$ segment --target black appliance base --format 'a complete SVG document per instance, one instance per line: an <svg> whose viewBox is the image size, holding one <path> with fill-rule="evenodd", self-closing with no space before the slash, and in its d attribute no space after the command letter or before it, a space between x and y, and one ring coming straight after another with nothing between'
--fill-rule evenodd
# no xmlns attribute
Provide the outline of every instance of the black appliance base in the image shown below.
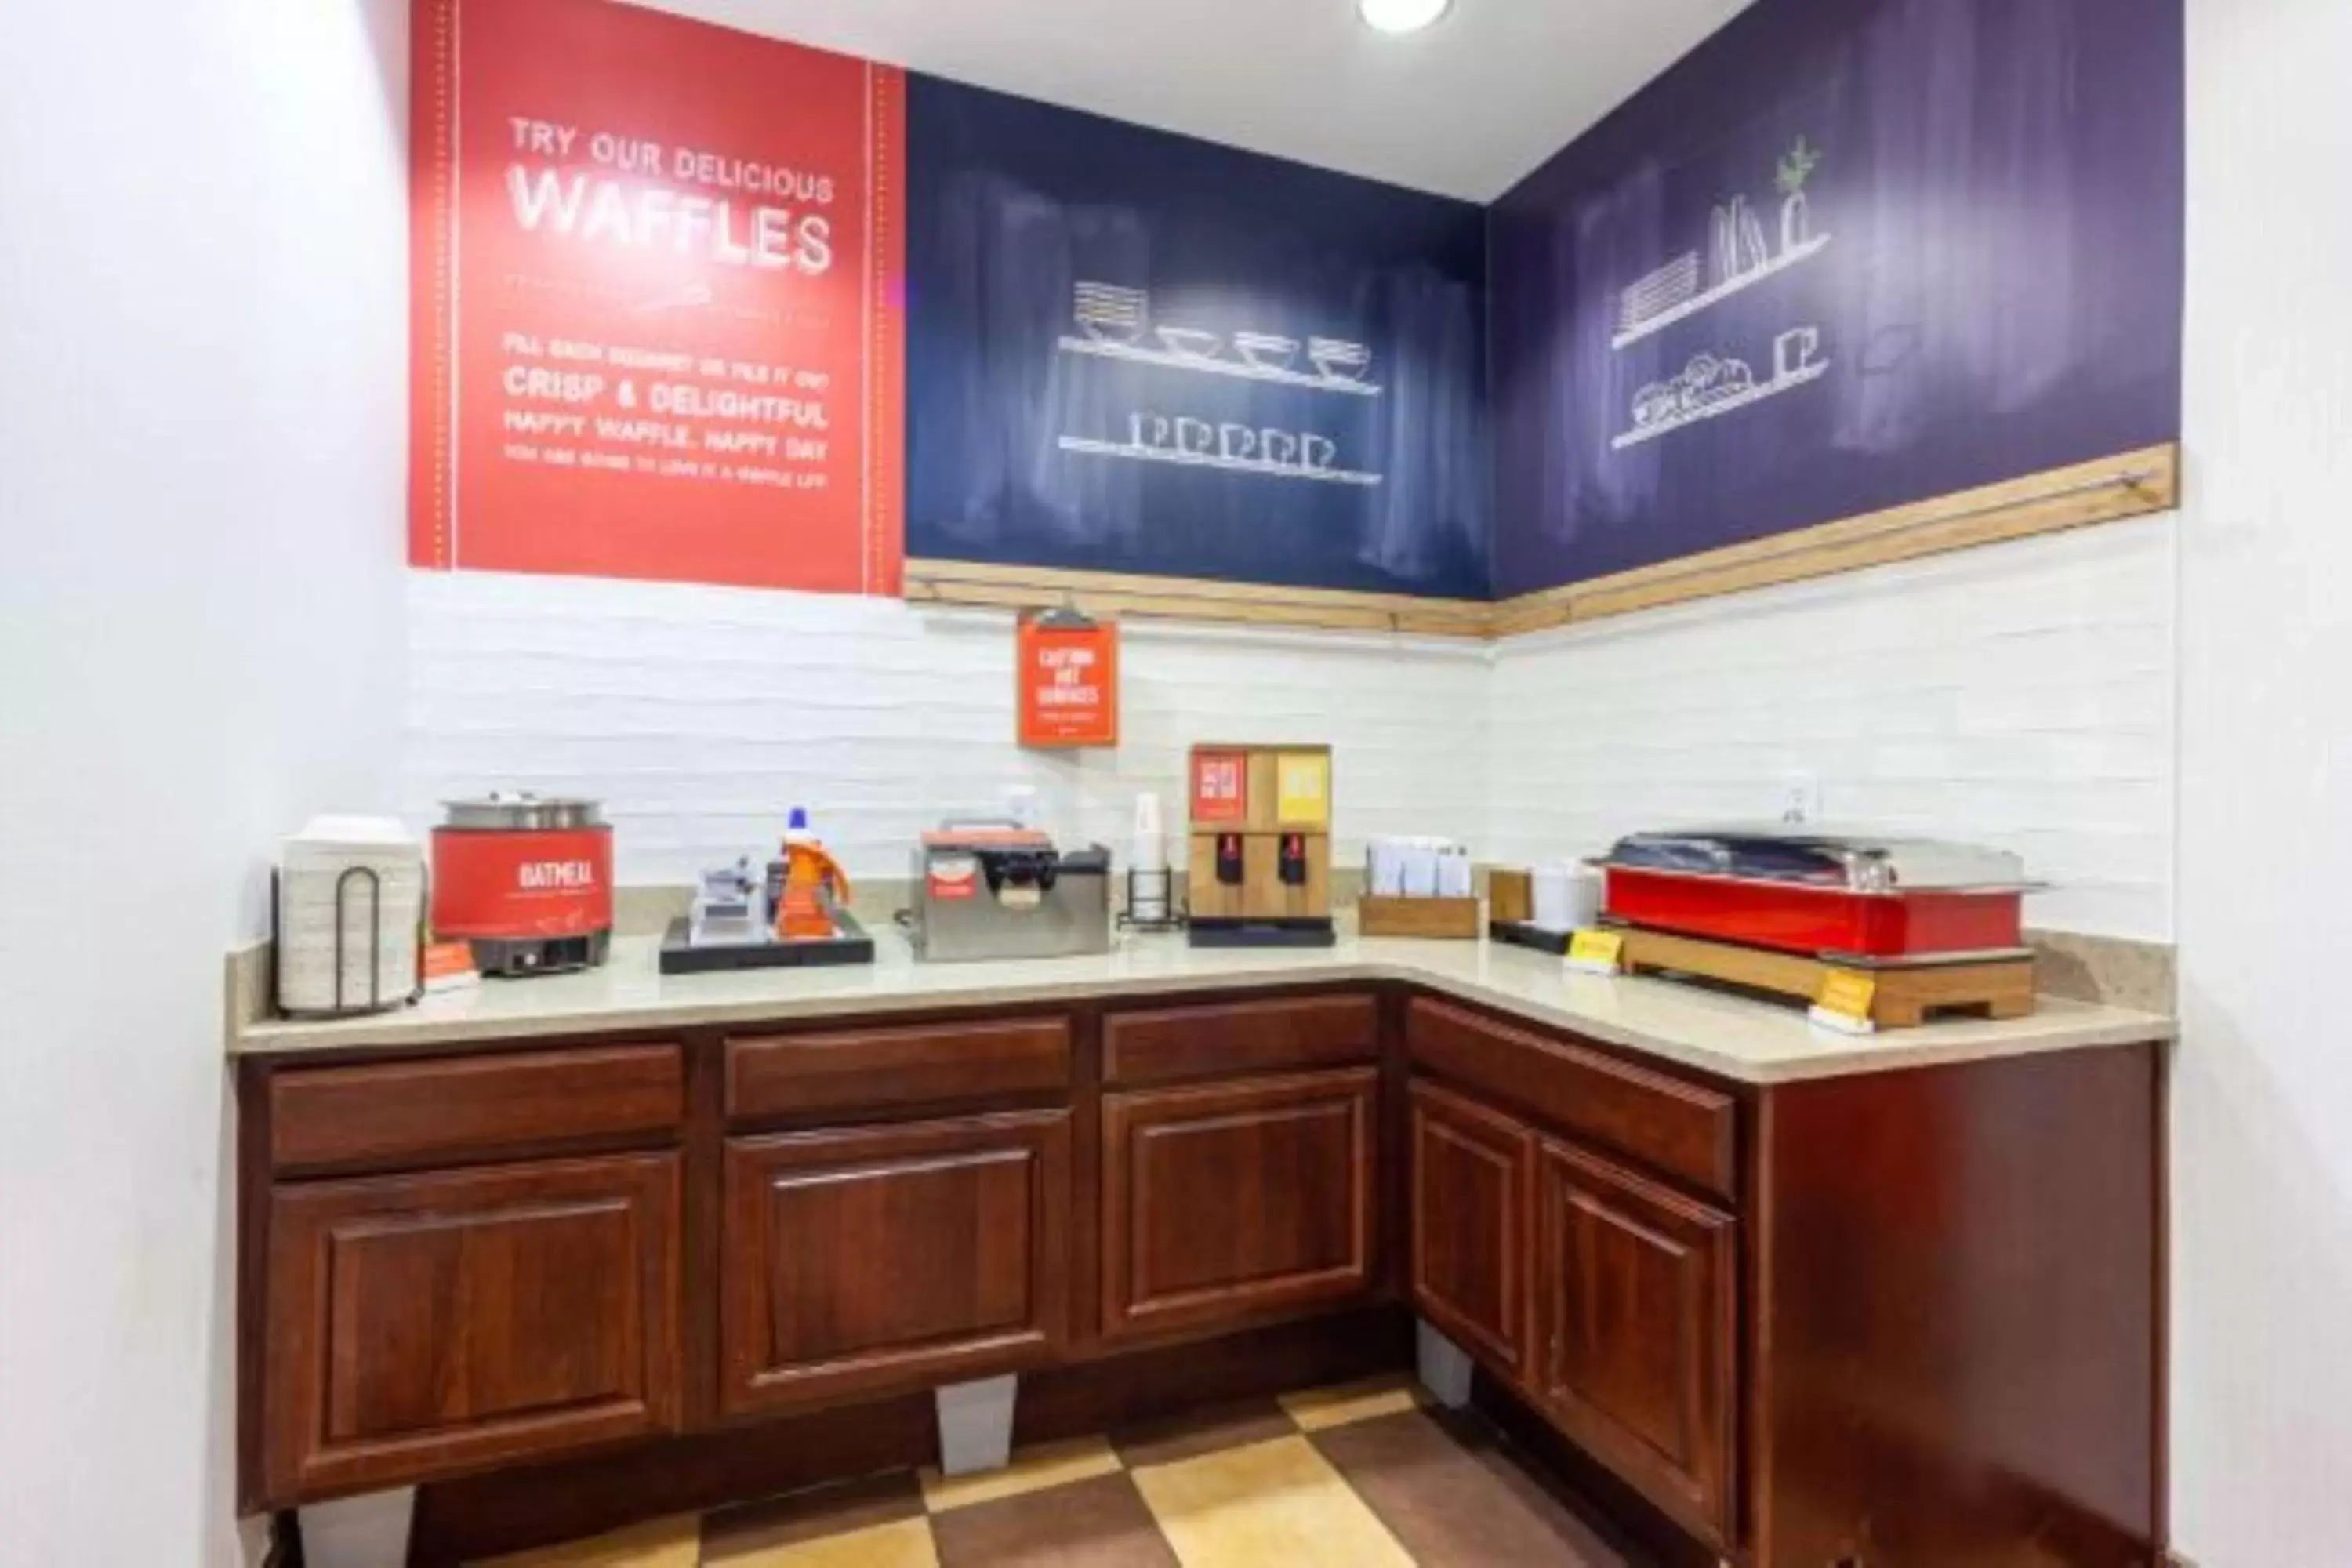
<svg viewBox="0 0 2352 1568"><path fill-rule="evenodd" d="M686 916L674 919L668 926L659 955L659 972L666 975L722 973L767 968L829 966L871 963L877 955L874 941L856 920L845 910L835 911L837 933L835 937L695 946L690 940L691 922Z"/></svg>
<svg viewBox="0 0 2352 1568"><path fill-rule="evenodd" d="M1211 919L1193 916L1189 926L1189 944L1197 948L1327 948L1336 944L1336 931L1329 919L1279 920Z"/></svg>

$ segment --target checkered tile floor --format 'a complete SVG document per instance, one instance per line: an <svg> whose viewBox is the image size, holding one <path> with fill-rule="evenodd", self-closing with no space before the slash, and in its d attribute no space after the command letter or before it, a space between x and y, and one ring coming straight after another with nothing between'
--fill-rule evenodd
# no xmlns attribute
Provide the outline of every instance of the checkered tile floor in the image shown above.
<svg viewBox="0 0 2352 1568"><path fill-rule="evenodd" d="M1184 1421L1018 1452L1006 1470L950 1479L929 1470L852 1482L498 1560L496 1568L971 1568L984 1564L1049 1564L1055 1568L1626 1568L1630 1561L1482 1422L1423 1407L1410 1384L1390 1379L1212 1411Z"/></svg>

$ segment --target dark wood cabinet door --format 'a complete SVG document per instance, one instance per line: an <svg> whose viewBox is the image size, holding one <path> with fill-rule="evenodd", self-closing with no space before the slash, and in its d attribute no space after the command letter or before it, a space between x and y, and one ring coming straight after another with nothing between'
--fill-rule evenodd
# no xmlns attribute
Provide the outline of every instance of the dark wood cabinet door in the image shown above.
<svg viewBox="0 0 2352 1568"><path fill-rule="evenodd" d="M1529 1282L1534 1241L1530 1212L1537 1139L1527 1127L1499 1113L1429 1084L1414 1084L1411 1094L1411 1286L1415 1307L1431 1324L1518 1380L1525 1376L1532 1319Z"/></svg>
<svg viewBox="0 0 2352 1568"><path fill-rule="evenodd" d="M1378 1069L1367 1068L1221 1085L1105 1095L1102 1114L1102 1318L1107 1336L1137 1336L1258 1318L1344 1300L1366 1292L1371 1285Z"/></svg>
<svg viewBox="0 0 2352 1568"><path fill-rule="evenodd" d="M959 1382L1050 1359L1066 1339L1070 1199L1070 1113L1052 1110L879 1128L730 1140L727 1145L721 1309L722 1404L730 1415L814 1402L875 1389Z"/></svg>
<svg viewBox="0 0 2352 1568"><path fill-rule="evenodd" d="M1560 1428L1680 1521L1718 1546L1729 1542L1733 1445L1736 1226L1732 1219L1570 1146L1546 1140L1538 1152L1536 1264L1539 1347L1535 1391Z"/></svg>
<svg viewBox="0 0 2352 1568"><path fill-rule="evenodd" d="M280 1187L270 1195L264 1461L267 1491L276 1502L398 1485L673 1428L678 1418L678 1157L663 1152Z"/></svg>

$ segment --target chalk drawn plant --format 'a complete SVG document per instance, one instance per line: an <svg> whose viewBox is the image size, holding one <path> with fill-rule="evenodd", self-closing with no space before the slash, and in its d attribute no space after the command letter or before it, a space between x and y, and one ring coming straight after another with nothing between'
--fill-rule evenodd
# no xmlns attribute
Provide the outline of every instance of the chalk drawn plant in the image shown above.
<svg viewBox="0 0 2352 1568"><path fill-rule="evenodd" d="M1791 151L1780 160L1775 185L1783 197L1782 216L1782 245L1784 253L1794 252L1805 245L1810 237L1809 197L1805 187L1824 155L1800 134Z"/></svg>

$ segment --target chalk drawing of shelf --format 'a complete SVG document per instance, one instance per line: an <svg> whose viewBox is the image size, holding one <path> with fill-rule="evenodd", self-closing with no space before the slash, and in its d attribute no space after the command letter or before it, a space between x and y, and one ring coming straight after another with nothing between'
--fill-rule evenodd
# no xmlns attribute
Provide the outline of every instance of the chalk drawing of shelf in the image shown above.
<svg viewBox="0 0 2352 1568"><path fill-rule="evenodd" d="M1381 396L1385 389L1378 384L1335 374L1318 374L1195 353L1155 350L1115 342L1066 335L1058 340L1058 349L1065 353L1085 354L1184 371L1214 374L1367 397Z"/></svg>
<svg viewBox="0 0 2352 1568"><path fill-rule="evenodd" d="M1381 475L1352 470L1311 467L1294 462L1226 457L1213 451L1200 451L1064 436L1057 439L1060 449L1076 454L1118 459L1160 463L1275 478L1324 482L1362 487L1376 486L1382 482Z"/></svg>
<svg viewBox="0 0 2352 1568"><path fill-rule="evenodd" d="M1819 255L1831 242L1832 236L1822 233L1783 249L1780 254L1733 275L1703 293L1695 294L1653 314L1643 314L1631 298L1621 316L1621 328L1612 339L1612 350L1621 351L1678 322L1689 319L1738 294ZM1655 298L1657 273L1634 287L1634 290L1651 289L1650 298ZM1675 272L1695 266L1695 253L1670 265ZM1743 246L1731 253L1738 256Z"/></svg>
<svg viewBox="0 0 2352 1568"><path fill-rule="evenodd" d="M1643 386L1634 396L1633 426L1612 439L1612 450L1622 451L1780 396L1821 378L1831 367L1831 362L1815 357L1821 342L1818 328L1801 327L1782 334L1775 342L1775 372L1772 381L1758 383L1746 362L1703 353L1695 357L1684 373L1669 381Z"/></svg>

